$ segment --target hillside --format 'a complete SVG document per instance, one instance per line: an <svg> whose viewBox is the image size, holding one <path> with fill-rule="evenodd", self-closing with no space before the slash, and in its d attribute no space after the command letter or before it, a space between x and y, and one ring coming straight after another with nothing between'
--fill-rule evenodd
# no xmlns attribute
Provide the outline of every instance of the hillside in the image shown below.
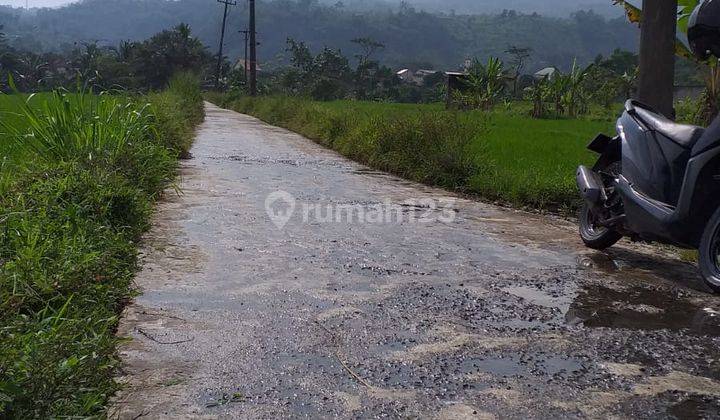
<svg viewBox="0 0 720 420"><path fill-rule="evenodd" d="M525 13L531 13L536 12L547 16L566 17L579 10L592 10L604 16L615 17L621 15L621 10L605 0L546 0L540 2L536 0L485 0L481 1L473 0L403 0L411 6L428 11L461 14L498 13L506 9L516 10ZM342 2L348 8L359 10L365 10L383 8L396 8L401 4L401 0L346 0ZM27 4L31 7L58 7L72 2L72 0L27 0ZM16 7L22 7L26 6L26 0L0 0L0 5L8 5ZM338 0L320 0L323 4L333 5L337 4Z"/></svg>
<svg viewBox="0 0 720 420"><path fill-rule="evenodd" d="M395 66L423 65L443 69L454 69L468 57L502 56L510 44L534 49L530 67L539 67L553 65L566 69L576 57L580 62L588 62L600 54L607 54L616 48L635 50L638 30L621 18L607 19L592 12L579 12L568 18L545 17L512 12L494 15L460 15L434 14L409 8L360 12L339 5L331 6L321 5L314 1L294 2L286 0L271 0L258 3L258 25L261 59L268 68L284 61L285 40L289 37L306 41L314 50L323 47L340 48L349 56L356 52L351 39L369 36L388 46L378 57L387 64ZM36 50L68 49L84 42L97 42L102 45L115 45L124 40L138 40L185 21L214 52L218 41L221 7L206 0L88 0L58 9L43 9L21 15L10 9L0 12L0 24L4 24L10 40ZM232 59L242 55L243 43L237 30L244 29L247 18L245 5L232 8L228 21L227 53Z"/></svg>
<svg viewBox="0 0 720 420"><path fill-rule="evenodd" d="M622 11L619 7L615 6L608 0L547 0L541 1L531 0L411 0L404 0L407 4L415 8L433 12L440 12L448 14L492 14L499 13L505 10L514 10L526 13L538 13L546 16L561 17L569 17L572 13L582 10L590 10L607 17L617 17L622 15ZM371 8L386 7L398 7L402 0L344 0L345 6L362 10ZM327 4L335 4L338 0L322 0Z"/></svg>

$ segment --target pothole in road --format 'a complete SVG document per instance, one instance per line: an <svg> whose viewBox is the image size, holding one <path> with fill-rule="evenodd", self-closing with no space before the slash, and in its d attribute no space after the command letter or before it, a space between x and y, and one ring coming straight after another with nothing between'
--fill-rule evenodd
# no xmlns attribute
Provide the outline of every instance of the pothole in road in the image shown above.
<svg viewBox="0 0 720 420"><path fill-rule="evenodd" d="M590 254L583 254L578 257L578 265L582 268L589 269L591 268L607 272L615 272L621 268L622 264L606 254L602 253L592 253Z"/></svg>
<svg viewBox="0 0 720 420"><path fill-rule="evenodd" d="M643 287L632 287L619 290L595 284L585 286L574 300L566 314L567 323L593 328L600 327L618 329L643 330L686 330L694 335L720 337L720 312L717 307L710 307L694 303L668 290L655 290Z"/></svg>
<svg viewBox="0 0 720 420"><path fill-rule="evenodd" d="M480 373L486 373L502 377L521 377L529 375L543 377L563 377L588 371L581 360L574 358L567 358L559 356L551 356L544 354L531 353L501 357L477 358L472 358L464 360L461 365L461 371L465 374L470 375Z"/></svg>
<svg viewBox="0 0 720 420"><path fill-rule="evenodd" d="M715 302L692 301L687 297L687 293L680 290L657 289L641 286L615 288L594 283L569 287L550 287L546 285L524 285L503 287L502 291L520 299L536 307L551 308L559 315L564 315L564 321L570 325L581 325L588 328L604 328L653 331L657 330L686 331L693 335L715 337L720 336L720 306ZM536 318L532 321L548 322L548 319Z"/></svg>

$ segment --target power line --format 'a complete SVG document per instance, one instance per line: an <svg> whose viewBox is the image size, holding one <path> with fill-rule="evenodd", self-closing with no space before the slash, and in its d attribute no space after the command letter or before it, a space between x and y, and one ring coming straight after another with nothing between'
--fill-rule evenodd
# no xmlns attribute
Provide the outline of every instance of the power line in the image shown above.
<svg viewBox="0 0 720 420"><path fill-rule="evenodd" d="M224 4L224 11L223 16L221 33L217 64L216 75L215 88L219 90L222 69L223 53L224 41L226 26L228 11L229 6L235 6L237 3L233 0L217 0L218 3Z"/></svg>

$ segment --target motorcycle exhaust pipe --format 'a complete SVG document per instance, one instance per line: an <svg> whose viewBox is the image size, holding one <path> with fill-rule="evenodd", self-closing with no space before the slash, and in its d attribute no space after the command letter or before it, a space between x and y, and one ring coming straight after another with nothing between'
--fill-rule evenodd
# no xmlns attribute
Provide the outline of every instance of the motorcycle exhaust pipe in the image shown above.
<svg viewBox="0 0 720 420"><path fill-rule="evenodd" d="M576 180L578 187L584 199L593 207L601 204L605 197L603 182L599 174L584 166L580 166L577 171Z"/></svg>

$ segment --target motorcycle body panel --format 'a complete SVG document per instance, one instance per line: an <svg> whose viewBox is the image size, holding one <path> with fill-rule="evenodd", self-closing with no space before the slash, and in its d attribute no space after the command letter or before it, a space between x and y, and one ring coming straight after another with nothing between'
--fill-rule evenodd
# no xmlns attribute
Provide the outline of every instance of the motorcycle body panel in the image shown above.
<svg viewBox="0 0 720 420"><path fill-rule="evenodd" d="M691 151L676 143L671 139L655 131L649 130L631 115L627 112L619 119L618 126L622 143L622 172L624 176L633 186L638 191L650 198L673 206L677 204Z"/></svg>
<svg viewBox="0 0 720 420"><path fill-rule="evenodd" d="M622 172L615 181L615 188L622 199L624 210L623 229L644 240L662 242L688 248L698 248L705 226L712 215L720 206L720 118L713 123L692 148L684 147L666 136L645 126L642 121L626 111L617 122L619 137L612 139L594 140L590 150L603 149L596 169L610 162L621 160Z"/></svg>

